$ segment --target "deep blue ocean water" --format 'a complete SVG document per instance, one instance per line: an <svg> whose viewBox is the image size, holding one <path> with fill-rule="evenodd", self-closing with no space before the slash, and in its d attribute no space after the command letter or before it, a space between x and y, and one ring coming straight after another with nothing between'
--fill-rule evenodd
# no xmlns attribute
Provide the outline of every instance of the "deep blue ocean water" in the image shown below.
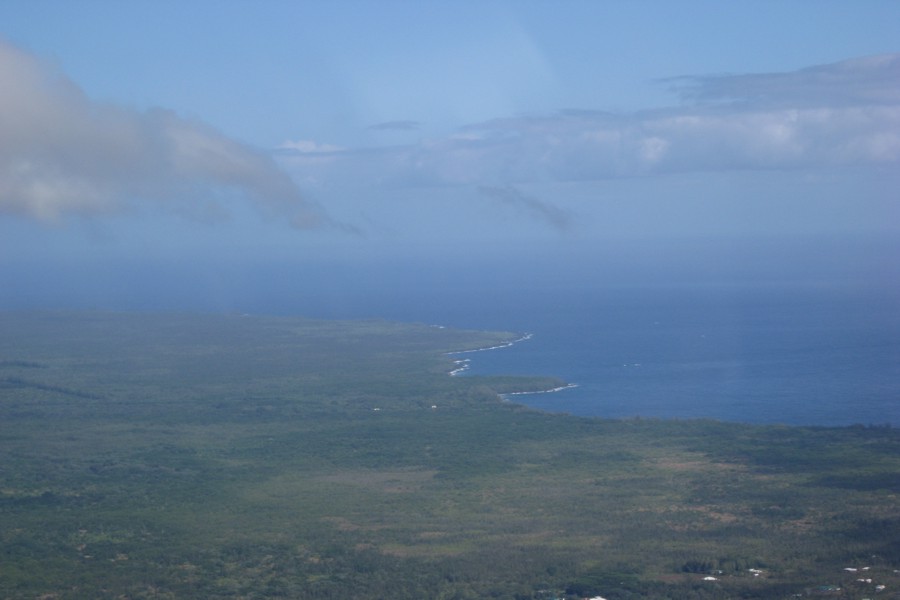
<svg viewBox="0 0 900 600"><path fill-rule="evenodd" d="M575 283L543 286L512 279L495 285L480 280L442 285L432 279L418 288L390 284L367 286L359 294L339 288L285 296L281 312L328 318L382 318L476 329L504 330L534 334L529 340L503 349L468 354L470 368L463 376L490 374L550 375L578 385L556 393L514 396L513 401L549 411L600 417L701 418L741 422L807 425L900 424L900 294L890 286L832 283L676 283L617 285ZM272 312L270 297L255 310Z"/></svg>
<svg viewBox="0 0 900 600"><path fill-rule="evenodd" d="M375 316L467 328L503 330L534 334L530 339L507 348L468 354L470 368L463 376L487 374L552 375L578 386L555 393L514 396L513 401L549 411L600 417L703 418L738 422L807 425L900 424L900 298L880 288L822 284L730 283L614 286L480 289L470 288L371 293L362 298L331 302L328 308L309 306L307 312L329 317Z"/></svg>
<svg viewBox="0 0 900 600"><path fill-rule="evenodd" d="M545 374L558 376L579 386L556 393L515 396L512 400L545 410L606 417L706 418L742 422L817 425L900 424L900 304L894 299L869 290L822 287L732 285L598 290L572 295L533 297L512 309L532 313L531 339L505 349L471 354L470 374Z"/></svg>

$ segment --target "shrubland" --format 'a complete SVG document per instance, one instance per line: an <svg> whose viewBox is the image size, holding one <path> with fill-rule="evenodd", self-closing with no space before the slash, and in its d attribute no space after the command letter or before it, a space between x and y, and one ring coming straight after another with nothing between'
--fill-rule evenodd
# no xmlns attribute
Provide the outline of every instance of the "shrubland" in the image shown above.
<svg viewBox="0 0 900 600"><path fill-rule="evenodd" d="M9 313L0 315L0 596L7 598L455 598L682 598L893 597L900 584L900 433L889 427L812 428L648 419L606 420L542 413L502 400L499 393L546 389L562 384L551 377L450 377L457 351L496 345L519 337L516 333L464 331L378 321L337 322L235 315L166 315L98 313Z"/></svg>

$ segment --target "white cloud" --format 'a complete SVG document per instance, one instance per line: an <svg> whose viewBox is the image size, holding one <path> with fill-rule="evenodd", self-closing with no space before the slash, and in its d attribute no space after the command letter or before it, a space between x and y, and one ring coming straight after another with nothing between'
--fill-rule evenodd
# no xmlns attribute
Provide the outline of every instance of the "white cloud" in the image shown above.
<svg viewBox="0 0 900 600"><path fill-rule="evenodd" d="M346 179L353 174L361 185L466 185L503 186L542 182L590 181L653 174L765 169L826 169L900 164L900 54L857 59L788 73L672 79L692 104L629 114L613 114L587 110L569 110L550 115L495 119L475 124L443 138L426 140L415 145L342 153L328 165L328 176ZM287 157L293 168L307 176L322 165Z"/></svg>
<svg viewBox="0 0 900 600"><path fill-rule="evenodd" d="M419 129L420 125L419 121L409 120L397 120L393 121L386 121L369 126L369 130L382 131L414 131Z"/></svg>
<svg viewBox="0 0 900 600"><path fill-rule="evenodd" d="M337 145L329 144L321 144L311 140L286 140L277 148L280 150L285 150L311 154L320 153L342 152L345 148Z"/></svg>
<svg viewBox="0 0 900 600"><path fill-rule="evenodd" d="M330 222L317 208L302 197L292 181L267 154L228 138L208 126L178 117L172 112L160 109L141 112L91 101L73 82L27 53L0 41L0 148L0 213L15 214L41 220L55 220L70 215L89 216L151 206L192 214L225 215L224 197L235 194L259 207L265 213L285 218L298 227L312 227Z"/></svg>

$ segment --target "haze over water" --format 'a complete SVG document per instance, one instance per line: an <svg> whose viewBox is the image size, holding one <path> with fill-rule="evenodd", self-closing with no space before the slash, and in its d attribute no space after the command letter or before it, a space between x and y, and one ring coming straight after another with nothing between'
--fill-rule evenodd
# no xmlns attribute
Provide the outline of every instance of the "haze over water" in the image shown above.
<svg viewBox="0 0 900 600"><path fill-rule="evenodd" d="M843 267L833 260L800 260L797 248L785 255L754 250L730 256L715 253L703 259L675 247L628 273L617 269L617 262L583 248L583 261L569 261L570 251L504 260L460 256L437 259L332 262L326 267L307 263L215 264L135 268L78 273L82 296L73 296L66 271L42 270L46 278L4 292L2 309L53 308L256 313L339 319L379 318L464 328L533 333L533 338L504 349L469 354L469 374L553 375L579 387L555 393L516 396L512 400L544 410L602 417L705 418L740 422L815 425L900 424L900 295L890 266L880 266L866 274L865 260L881 251L891 255L891 247L870 247L853 258L853 248L846 246Z"/></svg>
<svg viewBox="0 0 900 600"><path fill-rule="evenodd" d="M900 238L900 3L873 1L690 2L359 2L354 4L273 0L264 3L54 2L7 0L0 13L0 308L245 312L337 318L379 318L535 333L532 341L474 359L472 371L558 375L580 387L526 400L552 410L608 416L703 417L750 421L830 424L898 422L897 327Z"/></svg>

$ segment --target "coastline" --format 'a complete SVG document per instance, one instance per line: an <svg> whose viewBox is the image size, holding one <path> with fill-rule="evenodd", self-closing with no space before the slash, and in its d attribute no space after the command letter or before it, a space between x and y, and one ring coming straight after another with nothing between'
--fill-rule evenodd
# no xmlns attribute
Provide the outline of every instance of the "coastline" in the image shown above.
<svg viewBox="0 0 900 600"><path fill-rule="evenodd" d="M518 338L504 343L488 347L467 350L448 352L445 354L448 356L508 348L517 343L532 339L533 333L526 333ZM544 390L501 393L497 395L504 401L510 402L510 396L538 394L553 393L579 387L577 383L567 383L564 385ZM457 376L469 370L471 366L471 358L464 358L453 361L458 366L448 373L449 376Z"/></svg>
<svg viewBox="0 0 900 600"><path fill-rule="evenodd" d="M516 343L529 340L533 337L533 333L525 333L522 337L500 344L492 346L467 350L447 352L445 355L450 356L501 349L510 347ZM456 376L470 368L470 359L460 359L453 362L459 366L448 373L451 376Z"/></svg>
<svg viewBox="0 0 900 600"><path fill-rule="evenodd" d="M505 400L507 396L553 393L579 387L579 385L575 383L568 383L565 385L545 390L515 392L511 392L500 394Z"/></svg>

